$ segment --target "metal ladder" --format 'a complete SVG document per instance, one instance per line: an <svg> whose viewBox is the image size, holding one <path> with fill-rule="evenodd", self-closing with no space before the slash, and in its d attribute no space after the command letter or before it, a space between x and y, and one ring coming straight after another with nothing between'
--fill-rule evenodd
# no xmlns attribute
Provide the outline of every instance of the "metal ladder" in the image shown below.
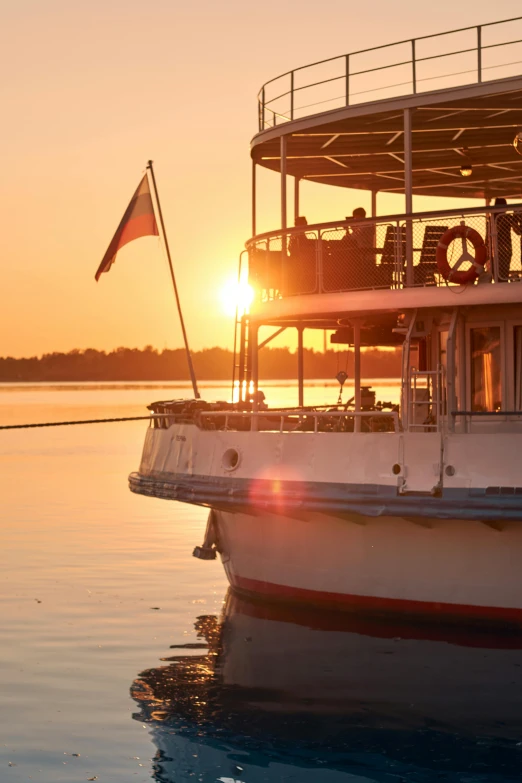
<svg viewBox="0 0 522 783"><path fill-rule="evenodd" d="M249 343L249 320L248 315L239 314L239 303L236 308L234 328L233 366L232 371L232 401L244 401L251 377ZM239 254L238 273L238 285L240 284L242 276L242 270L243 256L248 252L244 250ZM236 390L236 382L239 384Z"/></svg>
<svg viewBox="0 0 522 783"><path fill-rule="evenodd" d="M414 369L410 370L410 378L408 408L408 430L413 431L433 431L437 432L442 430L445 407L444 367L439 364L436 370L428 371L419 371ZM422 421L416 421L416 411L422 411L421 405L425 408L427 413Z"/></svg>

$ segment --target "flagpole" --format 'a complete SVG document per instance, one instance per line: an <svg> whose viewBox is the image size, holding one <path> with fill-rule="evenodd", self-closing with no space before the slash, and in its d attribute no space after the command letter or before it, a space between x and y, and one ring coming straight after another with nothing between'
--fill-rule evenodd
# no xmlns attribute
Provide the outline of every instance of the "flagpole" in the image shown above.
<svg viewBox="0 0 522 783"><path fill-rule="evenodd" d="M192 385L195 398L200 400L200 394L198 390L197 383L188 342L179 296L172 263L168 241L163 218L153 167L153 161L149 160L146 168L150 171L161 228L163 240L169 265L171 277L175 295L184 342Z"/></svg>

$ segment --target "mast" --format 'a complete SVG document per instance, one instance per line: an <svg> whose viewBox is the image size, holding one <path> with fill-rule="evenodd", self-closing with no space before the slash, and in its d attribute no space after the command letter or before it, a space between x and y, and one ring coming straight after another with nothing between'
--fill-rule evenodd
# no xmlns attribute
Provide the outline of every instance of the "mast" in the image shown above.
<svg viewBox="0 0 522 783"><path fill-rule="evenodd" d="M196 399L200 399L200 394L198 388L187 336L179 296L173 268L169 246L164 223L154 172L153 167L153 161L149 160L146 168L150 172L158 213L164 245L166 252L175 296L183 337L187 359L194 395Z"/></svg>

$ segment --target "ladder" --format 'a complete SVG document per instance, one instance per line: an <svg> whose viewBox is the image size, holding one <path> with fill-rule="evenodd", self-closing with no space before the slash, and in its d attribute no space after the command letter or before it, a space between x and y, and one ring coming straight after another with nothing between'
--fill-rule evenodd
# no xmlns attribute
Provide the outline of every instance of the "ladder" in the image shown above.
<svg viewBox="0 0 522 783"><path fill-rule="evenodd" d="M443 423L443 418L445 411L445 396L444 369L442 365L438 365L437 369L433 371L419 371L412 368L410 375L408 422L410 431L441 431Z"/></svg>
<svg viewBox="0 0 522 783"><path fill-rule="evenodd" d="M251 360L249 348L249 319L248 315L237 316L235 323L233 367L232 380L232 402L238 401L241 402L245 400L247 395L251 379Z"/></svg>
<svg viewBox="0 0 522 783"><path fill-rule="evenodd" d="M236 307L234 330L233 366L232 379L232 402L241 402L245 400L249 389L251 378L251 358L249 348L249 319L248 314L240 313L238 303ZM238 285L241 281L243 256L247 251L242 251L239 257L238 276Z"/></svg>

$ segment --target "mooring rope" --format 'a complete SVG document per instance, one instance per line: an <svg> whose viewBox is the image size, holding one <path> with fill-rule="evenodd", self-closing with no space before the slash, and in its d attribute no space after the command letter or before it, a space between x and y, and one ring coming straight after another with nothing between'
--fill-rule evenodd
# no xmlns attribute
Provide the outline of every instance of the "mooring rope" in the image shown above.
<svg viewBox="0 0 522 783"><path fill-rule="evenodd" d="M130 421L149 420L154 417L150 416L114 418L102 419L86 420L51 422L10 425L0 425L0 430L24 429L31 428L36 428L62 426L67 426L91 424L121 422Z"/></svg>

